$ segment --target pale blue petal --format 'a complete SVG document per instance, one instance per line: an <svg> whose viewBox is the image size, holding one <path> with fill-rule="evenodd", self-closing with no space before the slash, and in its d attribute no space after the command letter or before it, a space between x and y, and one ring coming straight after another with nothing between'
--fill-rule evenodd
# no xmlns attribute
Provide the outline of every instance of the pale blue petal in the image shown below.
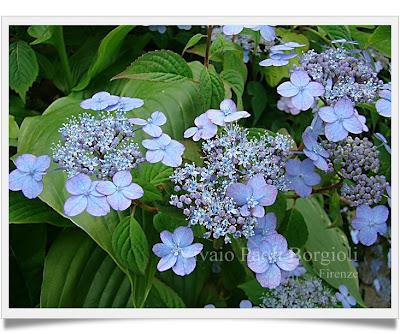
<svg viewBox="0 0 400 334"><path fill-rule="evenodd" d="M296 95L292 97L291 101L294 107L298 109L303 111L307 110L313 105L314 101L314 97L307 92L309 91L304 90L302 91L301 91Z"/></svg>
<svg viewBox="0 0 400 334"><path fill-rule="evenodd" d="M206 112L207 118L208 116L209 121L216 125L223 126L225 125L224 118L225 120L225 116L224 113L220 110L211 109Z"/></svg>
<svg viewBox="0 0 400 334"><path fill-rule="evenodd" d="M376 103L376 108L378 113L382 116L387 117L391 117L391 102L385 99L379 99Z"/></svg>
<svg viewBox="0 0 400 334"><path fill-rule="evenodd" d="M159 150L150 150L146 152L146 161L150 162L151 163L156 163L162 161L164 157L165 153L165 151Z"/></svg>
<svg viewBox="0 0 400 334"><path fill-rule="evenodd" d="M158 243L153 246L152 250L155 255L159 257L164 257L171 253L171 248L166 245L163 243Z"/></svg>
<svg viewBox="0 0 400 334"><path fill-rule="evenodd" d="M323 95L325 91L323 85L317 82L311 82L305 87L305 91L311 95L311 96L316 97Z"/></svg>
<svg viewBox="0 0 400 334"><path fill-rule="evenodd" d="M192 244L194 239L193 232L190 228L185 226L181 226L174 230L173 235L172 233L172 238L175 244L181 247L190 246L188 245Z"/></svg>
<svg viewBox="0 0 400 334"><path fill-rule="evenodd" d="M251 116L250 113L249 113L245 111L238 111L240 112L235 112L230 114L224 118L224 121L227 122L227 123L236 121L243 118L247 118Z"/></svg>
<svg viewBox="0 0 400 334"><path fill-rule="evenodd" d="M129 121L132 124L143 126L147 124L148 123L147 120L146 120L139 118L130 118Z"/></svg>
<svg viewBox="0 0 400 334"><path fill-rule="evenodd" d="M348 136L348 132L343 126L340 122L336 122L328 124L327 124L325 128L325 134L326 138L330 141L337 142L343 140Z"/></svg>
<svg viewBox="0 0 400 334"><path fill-rule="evenodd" d="M50 157L46 155L42 155L42 156L37 157L34 167L35 172L36 171L45 172L49 167L51 162L51 158Z"/></svg>
<svg viewBox="0 0 400 334"><path fill-rule="evenodd" d="M256 274L256 278L262 287L271 289L275 288L279 286L281 281L281 272L277 265L273 264L265 271L265 272Z"/></svg>
<svg viewBox="0 0 400 334"><path fill-rule="evenodd" d="M362 244L366 246L369 246L375 243L377 239L377 231L369 227L365 227L359 231L359 239Z"/></svg>
<svg viewBox="0 0 400 334"><path fill-rule="evenodd" d="M126 210L131 204L131 200L125 197L121 191L117 191L112 194L113 195L107 196L107 201L111 207L115 210L120 211Z"/></svg>
<svg viewBox="0 0 400 334"><path fill-rule="evenodd" d="M241 25L224 25L223 28L223 33L226 35L234 35L238 34L243 30L243 26Z"/></svg>
<svg viewBox="0 0 400 334"><path fill-rule="evenodd" d="M349 132L355 134L360 134L363 130L363 126L362 124L356 116L353 116L349 118L343 120L343 127Z"/></svg>
<svg viewBox="0 0 400 334"><path fill-rule="evenodd" d="M144 132L145 132L151 136L153 137L157 137L161 136L162 132L162 129L158 126L154 124L148 123L142 128Z"/></svg>
<svg viewBox="0 0 400 334"><path fill-rule="evenodd" d="M87 199L86 197L82 195L77 195L79 196L72 196L67 199L64 205L64 213L68 216L75 216L81 213L86 209L87 203Z"/></svg>
<svg viewBox="0 0 400 334"><path fill-rule="evenodd" d="M79 195L89 191L90 188L92 184L90 177L85 174L78 174L66 180L66 188L69 193L73 195Z"/></svg>
<svg viewBox="0 0 400 334"><path fill-rule="evenodd" d="M389 215L389 211L387 207L382 205L379 205L373 208L372 209L372 215L370 218L376 223L383 223L387 221Z"/></svg>
<svg viewBox="0 0 400 334"><path fill-rule="evenodd" d="M252 189L251 187L244 184L239 183L236 183L229 185L226 190L226 196L232 198L235 202L237 205L241 206L247 203L248 197L249 199L252 194Z"/></svg>
<svg viewBox="0 0 400 334"><path fill-rule="evenodd" d="M299 260L298 258L292 250L288 250L288 251L281 255L279 257L277 264L280 268L281 269L287 271L291 271L295 269L299 264Z"/></svg>
<svg viewBox="0 0 400 334"><path fill-rule="evenodd" d="M292 97L299 93L299 88L294 85L289 81L288 81L281 84L277 87L277 91L281 96L288 97Z"/></svg>
<svg viewBox="0 0 400 334"><path fill-rule="evenodd" d="M159 111L156 111L151 114L152 123L156 125L161 126L165 124L167 120L165 114Z"/></svg>
<svg viewBox="0 0 400 334"><path fill-rule="evenodd" d="M32 177L26 177L22 185L22 191L25 197L31 199L35 198L40 195L43 190L43 184L41 181L37 181Z"/></svg>
<svg viewBox="0 0 400 334"><path fill-rule="evenodd" d="M196 127L191 127L186 130L185 130L184 134L184 138L189 138L193 136L198 130L198 128Z"/></svg>
<svg viewBox="0 0 400 334"><path fill-rule="evenodd" d="M334 109L336 115L342 118L348 118L354 115L354 108L352 102L347 98L342 98L335 104Z"/></svg>
<svg viewBox="0 0 400 334"><path fill-rule="evenodd" d="M262 27L261 25L260 32L261 36L267 41L271 42L275 40L276 36L275 29L272 27L267 25L263 25Z"/></svg>
<svg viewBox="0 0 400 334"><path fill-rule="evenodd" d="M172 233L168 231L164 230L166 231L162 231L160 234L161 241L169 247L171 248L175 246L174 239L173 241Z"/></svg>
<svg viewBox="0 0 400 334"><path fill-rule="evenodd" d="M229 99L224 99L220 104L220 110L226 115L236 112L237 112L236 104L235 104L233 100Z"/></svg>
<svg viewBox="0 0 400 334"><path fill-rule="evenodd" d="M132 183L132 177L130 171L118 171L113 177L113 183L118 187L125 187Z"/></svg>
<svg viewBox="0 0 400 334"><path fill-rule="evenodd" d="M296 176L300 174L301 172L301 161L296 159L291 159L286 162L286 166L285 166L287 174L292 176Z"/></svg>
<svg viewBox="0 0 400 334"><path fill-rule="evenodd" d="M176 275L183 276L188 275L193 272L196 266L196 261L194 257L189 258L185 258L181 256L178 256L175 264L172 268L172 269Z"/></svg>
<svg viewBox="0 0 400 334"><path fill-rule="evenodd" d="M140 185L133 183L121 189L122 194L127 198L131 200L137 199L142 197L144 195L144 191L142 187Z"/></svg>
<svg viewBox="0 0 400 334"><path fill-rule="evenodd" d="M16 169L9 174L9 189L13 191L18 191L22 189L23 184L27 178L30 178L29 174Z"/></svg>
<svg viewBox="0 0 400 334"><path fill-rule="evenodd" d="M248 266L253 272L258 273L262 273L266 271L268 269L269 265L268 261L265 259L259 248L250 248L249 251L247 258L247 264ZM266 242L262 241L261 244Z"/></svg>
<svg viewBox="0 0 400 334"><path fill-rule="evenodd" d="M309 84L310 80L310 78L305 70L297 70L293 72L290 77L290 82L295 86L299 88L300 87L305 87Z"/></svg>
<svg viewBox="0 0 400 334"><path fill-rule="evenodd" d="M320 118L321 119L325 122L330 123L332 123L338 120L338 118L333 108L328 106L329 107L322 107L318 110L318 114Z"/></svg>
<svg viewBox="0 0 400 334"><path fill-rule="evenodd" d="M96 185L96 189L100 194L105 195L110 195L114 193L116 191L116 187L113 182L109 181L98 181L100 182Z"/></svg>
<svg viewBox="0 0 400 334"><path fill-rule="evenodd" d="M265 213L265 209L260 205L258 205L256 206L250 209L252 210L250 211L252 216L255 217L259 218L264 217Z"/></svg>
<svg viewBox="0 0 400 334"><path fill-rule="evenodd" d="M161 258L157 265L157 268L159 272L165 271L173 267L175 264L178 258L171 253Z"/></svg>
<svg viewBox="0 0 400 334"><path fill-rule="evenodd" d="M37 157L31 154L23 154L17 157L15 162L17 169L18 169L23 172L29 172L34 170L35 168Z"/></svg>
<svg viewBox="0 0 400 334"><path fill-rule="evenodd" d="M186 258L191 257L197 256L202 250L203 249L203 245L199 243L195 243L195 244L190 245L182 248L181 253L182 256Z"/></svg>
<svg viewBox="0 0 400 334"><path fill-rule="evenodd" d="M103 216L107 214L110 210L109 204L108 203L106 197L88 196L88 200L86 209L88 213L94 216Z"/></svg>

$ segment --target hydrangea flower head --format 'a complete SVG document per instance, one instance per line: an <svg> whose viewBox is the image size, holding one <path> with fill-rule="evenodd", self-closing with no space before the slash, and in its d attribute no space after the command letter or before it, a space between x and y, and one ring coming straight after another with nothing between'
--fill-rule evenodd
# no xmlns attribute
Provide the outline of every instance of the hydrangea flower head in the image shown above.
<svg viewBox="0 0 400 334"><path fill-rule="evenodd" d="M228 186L226 190L226 196L232 198L236 204L240 206L240 214L245 217L250 216L261 218L265 215L265 211L264 206L272 205L275 202L278 190L275 186L269 185L266 183L262 174L258 174L249 179L249 180L246 184L240 183L234 183Z"/></svg>
<svg viewBox="0 0 400 334"><path fill-rule="evenodd" d="M281 51L277 51L279 52L272 53L270 54L270 58L264 60L259 63L259 65L264 67L273 66L277 67L282 66L289 64L289 60L293 58L297 57L297 53L293 52L289 53L285 53Z"/></svg>
<svg viewBox="0 0 400 334"><path fill-rule="evenodd" d="M293 105L297 108L301 110L306 110L310 108L314 102L314 98L323 95L324 91L324 87L320 83L316 82L312 82L306 71L301 70L297 70L292 73L290 77L290 81L285 82L279 85L277 88L278 93L282 96L287 97L291 97Z"/></svg>
<svg viewBox="0 0 400 334"><path fill-rule="evenodd" d="M146 139L142 141L142 145L148 150L146 153L146 160L151 163L156 163L160 161L167 166L174 167L181 165L182 161L182 156L185 149L184 145L175 140L172 140L171 137L166 134L162 134L160 137L151 139Z"/></svg>
<svg viewBox="0 0 400 334"><path fill-rule="evenodd" d="M220 110L215 109L211 109L206 112L207 116L211 121L213 123L220 126L224 126L229 123L236 121L242 118L250 117L250 114L246 111L237 111L236 104L230 99L224 99L220 104Z"/></svg>
<svg viewBox="0 0 400 334"><path fill-rule="evenodd" d="M335 294L337 300L341 302L344 308L351 308L351 307L356 305L356 301L354 297L350 295L348 290L346 286L342 284L341 284L338 289L340 291Z"/></svg>
<svg viewBox="0 0 400 334"><path fill-rule="evenodd" d="M356 216L351 223L354 230L359 231L358 236L359 241L364 245L369 246L375 243L377 239L378 234L383 235L387 232L387 226L386 222L389 214L389 210L385 206L381 205L371 208L367 205L359 205L356 210Z"/></svg>
<svg viewBox="0 0 400 334"><path fill-rule="evenodd" d="M100 194L105 195L110 206L115 210L121 211L127 209L131 205L131 201L139 198L143 196L144 192L141 186L132 182L132 177L130 171L119 171L112 178L113 182L109 181L101 181L97 184L96 189Z"/></svg>
<svg viewBox="0 0 400 334"><path fill-rule="evenodd" d="M49 156L45 155L37 157L31 154L22 154L16 158L15 164L17 168L10 173L9 178L9 189L13 191L17 191L22 190L24 196L31 199L35 198L40 195L43 190L43 184L42 179L50 165L51 160Z"/></svg>
<svg viewBox="0 0 400 334"><path fill-rule="evenodd" d="M66 190L72 195L66 201L64 205L64 211L67 216L75 216L86 210L90 214L94 216L103 216L109 213L110 209L109 205L105 196L97 191L96 188L100 181L92 181L89 176L82 174L78 174L66 180Z"/></svg>
<svg viewBox="0 0 400 334"><path fill-rule="evenodd" d="M316 167L324 171L328 171L328 164L326 160L330 156L328 151L318 142L316 137L315 137L313 129L311 127L307 127L302 136L304 145L305 146L303 150L304 154L310 159L311 159Z"/></svg>
<svg viewBox="0 0 400 334"><path fill-rule="evenodd" d="M108 106L105 110L109 111L113 111L116 110L126 112L140 107L144 105L144 101L143 100L138 98L124 97L119 97L119 99L117 103L113 105Z"/></svg>
<svg viewBox="0 0 400 334"><path fill-rule="evenodd" d="M282 97L278 100L277 105L278 110L284 111L293 115L298 115L301 111L301 110L293 106L292 99L288 97Z"/></svg>
<svg viewBox="0 0 400 334"><path fill-rule="evenodd" d="M260 242L269 236L277 233L276 229L277 225L277 219L275 213L271 212L260 218L257 218L256 224L254 228L254 235L248 239L248 248L253 248L259 246Z"/></svg>
<svg viewBox="0 0 400 334"><path fill-rule="evenodd" d="M310 195L312 191L312 187L320 183L321 179L320 175L315 172L314 167L314 162L310 159L306 159L302 161L293 159L287 161L286 166L286 172L287 177L291 184L291 189L295 190L298 195L302 197L306 197Z"/></svg>
<svg viewBox="0 0 400 334"><path fill-rule="evenodd" d="M379 91L379 95L380 99L376 102L376 108L378 112L381 116L387 117L391 117L391 84L385 84L383 90Z"/></svg>
<svg viewBox="0 0 400 334"><path fill-rule="evenodd" d="M161 232L160 236L162 243L158 243L153 246L153 251L155 255L161 258L157 266L158 271L165 271L171 268L176 275L183 276L188 275L195 269L196 263L195 257L202 251L203 245L199 243L193 243L194 238L192 230L188 227L179 227L172 233L165 231Z"/></svg>
<svg viewBox="0 0 400 334"><path fill-rule="evenodd" d="M151 114L150 118L146 120L139 118L130 118L129 121L133 124L139 125L142 126L143 131L153 137L157 137L161 136L162 132L161 126L165 124L167 120L165 115L161 112L160 111L156 111Z"/></svg>
<svg viewBox="0 0 400 334"><path fill-rule="evenodd" d="M273 289L281 284L282 271L292 271L298 266L299 260L293 251L288 249L287 241L281 234L273 234L266 239L261 241L259 247L255 248L250 248L247 260L247 264L252 271L256 273L256 277L262 287Z"/></svg>
<svg viewBox="0 0 400 334"><path fill-rule="evenodd" d="M81 108L88 110L93 110L98 111L105 110L107 107L116 105L119 101L120 97L109 94L111 93L105 92L99 92L95 94L90 98L85 100L80 103Z"/></svg>
<svg viewBox="0 0 400 334"><path fill-rule="evenodd" d="M184 133L184 138L194 137L193 138L194 141L198 141L201 139L207 140L213 137L217 134L218 128L215 124L211 122L206 113L204 113L194 119L194 122L196 126L188 128Z"/></svg>
<svg viewBox="0 0 400 334"><path fill-rule="evenodd" d="M331 141L336 142L343 140L347 137L349 132L355 134L360 134L364 129L363 124L359 117L360 117L355 111L353 104L348 98L343 98L336 102L334 106L329 106L321 107L318 112L319 117L326 123L325 130L325 135L327 139Z"/></svg>

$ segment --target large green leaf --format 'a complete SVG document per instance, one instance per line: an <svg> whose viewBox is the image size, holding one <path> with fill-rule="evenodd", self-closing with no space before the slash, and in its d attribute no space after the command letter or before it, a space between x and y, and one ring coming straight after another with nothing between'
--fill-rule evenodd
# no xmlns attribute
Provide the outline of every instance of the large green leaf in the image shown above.
<svg viewBox="0 0 400 334"><path fill-rule="evenodd" d="M370 37L367 42L365 46L366 47L372 47L381 52L384 56L389 57L391 57L391 27L389 26L379 26Z"/></svg>
<svg viewBox="0 0 400 334"><path fill-rule="evenodd" d="M296 200L296 207L303 216L309 232L308 239L303 249L311 255L312 266L315 271L315 273L336 289L342 284L346 285L350 292L362 306L363 302L359 290L357 270L353 266L350 256L350 248L346 237L342 230L333 226L327 214L323 209L315 198L301 198Z"/></svg>
<svg viewBox="0 0 400 334"><path fill-rule="evenodd" d="M11 88L18 93L24 102L25 100L26 93L36 79L39 72L39 68L36 56L34 50L24 41L19 41L11 44L9 51L9 83Z"/></svg>
<svg viewBox="0 0 400 334"><path fill-rule="evenodd" d="M45 261L40 306L45 308L52 307L126 307L131 306L131 287L128 277L120 270L109 256L103 251L83 232L76 229L70 229L63 232L56 240L50 249Z"/></svg>
<svg viewBox="0 0 400 334"><path fill-rule="evenodd" d="M185 304L177 293L172 289L164 283L157 279L155 279L146 302L145 307L158 307L162 308L166 307L171 308L184 308Z"/></svg>

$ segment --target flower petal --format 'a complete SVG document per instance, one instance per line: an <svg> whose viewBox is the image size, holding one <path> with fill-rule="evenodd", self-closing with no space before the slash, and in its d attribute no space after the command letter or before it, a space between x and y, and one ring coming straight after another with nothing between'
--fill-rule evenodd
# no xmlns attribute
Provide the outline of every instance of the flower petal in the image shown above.
<svg viewBox="0 0 400 334"><path fill-rule="evenodd" d="M212 123L216 125L223 126L225 125L224 118L225 120L225 116L224 113L220 110L211 109L207 111L206 114L208 118Z"/></svg>
<svg viewBox="0 0 400 334"><path fill-rule="evenodd" d="M247 258L247 264L248 266L253 272L258 273L262 273L266 271L268 269L269 265L268 261L264 258L259 248L250 248L249 251ZM259 244L261 244L265 243L265 241L263 241Z"/></svg>
<svg viewBox="0 0 400 334"><path fill-rule="evenodd" d="M336 103L334 106L334 110L336 115L342 118L348 118L354 115L354 108L352 102L347 98L343 98L336 102Z"/></svg>
<svg viewBox="0 0 400 334"><path fill-rule="evenodd" d="M43 190L43 184L41 181L37 181L32 177L27 176L29 177L26 177L22 185L22 191L25 197L31 199L35 198L40 195Z"/></svg>
<svg viewBox="0 0 400 334"><path fill-rule="evenodd" d="M232 198L235 202L237 205L241 206L247 203L247 201L250 197L252 194L252 188L249 186L239 183L235 183L230 185L229 185L226 190L226 196Z"/></svg>
<svg viewBox="0 0 400 334"><path fill-rule="evenodd" d="M163 160L165 153L165 151L158 149L160 150L150 150L146 152L146 156L145 156L147 161L151 163L156 163L161 161L162 160Z"/></svg>
<svg viewBox="0 0 400 334"><path fill-rule="evenodd" d="M318 111L318 114L321 119L325 122L330 123L336 122L338 119L338 118L333 108L329 106L325 107L321 107Z"/></svg>
<svg viewBox="0 0 400 334"><path fill-rule="evenodd" d="M237 108L236 105L234 101L230 99L224 99L220 104L220 110L226 115L237 112Z"/></svg>
<svg viewBox="0 0 400 334"><path fill-rule="evenodd" d="M279 258L277 262L277 264L280 268L281 269L287 271L291 271L295 269L299 264L299 260L295 253L291 250L288 250L287 252L279 256Z"/></svg>
<svg viewBox="0 0 400 334"><path fill-rule="evenodd" d="M264 217L265 213L265 210L263 206L259 205L256 206L251 209L251 214L254 218L255 217L259 218Z"/></svg>
<svg viewBox="0 0 400 334"><path fill-rule="evenodd" d="M376 109L378 113L382 116L387 117L391 117L391 102L385 99L379 99L376 103Z"/></svg>
<svg viewBox="0 0 400 334"><path fill-rule="evenodd" d="M132 181L132 177L130 171L126 171L120 171L116 173L113 177L113 183L118 187L124 187L129 185Z"/></svg>
<svg viewBox="0 0 400 334"><path fill-rule="evenodd" d="M23 183L24 183L26 179L30 177L28 173L22 172L21 170L15 169L9 175L9 189L13 191L17 191L22 190Z"/></svg>
<svg viewBox="0 0 400 334"><path fill-rule="evenodd" d="M86 197L82 195L77 195L79 196L72 196L67 199L64 205L64 213L68 216L75 216L79 214L85 210L87 205L87 199Z"/></svg>
<svg viewBox="0 0 400 334"><path fill-rule="evenodd" d="M363 125L360 121L356 116L352 116L352 117L344 119L343 122L343 127L349 132L355 134L360 134L363 130Z"/></svg>
<svg viewBox="0 0 400 334"><path fill-rule="evenodd" d="M273 264L265 271L265 272L256 274L256 278L262 287L271 289L275 288L279 286L281 281L281 272L277 265Z"/></svg>
<svg viewBox="0 0 400 334"><path fill-rule="evenodd" d="M238 111L240 112L235 112L226 116L224 119L225 122L230 123L228 122L233 122L243 118L247 118L251 116L247 111Z"/></svg>
<svg viewBox="0 0 400 334"><path fill-rule="evenodd" d="M290 79L291 83L295 86L299 88L300 87L305 87L309 84L310 80L310 78L306 71L302 70L296 70L291 74Z"/></svg>
<svg viewBox="0 0 400 334"><path fill-rule="evenodd" d="M196 127L191 127L186 130L185 130L184 134L184 138L189 138L193 136L198 130L198 128Z"/></svg>
<svg viewBox="0 0 400 334"><path fill-rule="evenodd" d="M160 234L161 241L169 247L171 248L175 246L174 239L173 241L172 233L166 230L164 232L163 230Z"/></svg>
<svg viewBox="0 0 400 334"><path fill-rule="evenodd" d="M370 246L376 242L377 238L377 232L376 230L369 227L365 227L359 231L359 239L362 244L366 246Z"/></svg>
<svg viewBox="0 0 400 334"><path fill-rule="evenodd" d="M116 190L116 187L113 182L109 181L99 181L96 186L96 189L100 194L105 195L109 195L113 194Z"/></svg>
<svg viewBox="0 0 400 334"><path fill-rule="evenodd" d="M288 175L292 176L296 176L300 174L301 172L301 161L296 159L291 159L287 161L286 164L285 168Z"/></svg>
<svg viewBox="0 0 400 334"><path fill-rule="evenodd" d="M343 140L347 137L348 133L348 132L338 120L337 122L326 124L325 129L325 134L326 138L330 141L337 142Z"/></svg>
<svg viewBox="0 0 400 334"><path fill-rule="evenodd" d="M73 195L79 195L89 191L90 188L92 184L92 181L88 175L80 173L72 177L67 180L65 185L68 192Z"/></svg>
<svg viewBox="0 0 400 334"><path fill-rule="evenodd" d="M152 250L155 255L159 257L164 257L171 253L171 248L166 245L163 243L158 243L153 246Z"/></svg>
<svg viewBox="0 0 400 334"><path fill-rule="evenodd" d="M37 157L31 154L22 154L16 158L15 162L17 169L18 169L23 172L29 172L34 170L35 168Z"/></svg>
<svg viewBox="0 0 400 334"><path fill-rule="evenodd" d="M49 167L51 162L51 158L50 157L46 155L42 155L42 156L37 157L34 168L35 171L45 172Z"/></svg>
<svg viewBox="0 0 400 334"><path fill-rule="evenodd" d="M224 25L222 29L222 30L225 35L229 35L229 36L238 34L243 30L243 26L241 25Z"/></svg>
<svg viewBox="0 0 400 334"><path fill-rule="evenodd" d="M122 194L127 198L131 200L132 200L140 198L144 195L144 191L142 187L139 185L135 183L131 183L131 184L121 189Z"/></svg>
<svg viewBox="0 0 400 334"><path fill-rule="evenodd" d="M317 82L309 82L309 84L305 87L305 91L314 97L322 96L323 95L325 91L324 87L321 83Z"/></svg>
<svg viewBox="0 0 400 334"><path fill-rule="evenodd" d="M387 221L389 215L389 211L387 207L382 205L375 206L377 207L372 208L372 215L371 219L376 223L383 223Z"/></svg>
<svg viewBox="0 0 400 334"><path fill-rule="evenodd" d="M294 85L289 81L288 81L281 84L277 87L277 91L281 96L288 97L292 97L299 93L299 88Z"/></svg>
<svg viewBox="0 0 400 334"><path fill-rule="evenodd" d="M159 111L156 111L151 114L152 123L158 126L162 126L163 125L167 122L167 118L166 118L165 114Z"/></svg>
<svg viewBox="0 0 400 334"><path fill-rule="evenodd" d="M191 228L184 226L183 226L176 228L172 235L172 238L174 242L177 246L183 247L188 246L193 243L194 238L192 229Z"/></svg>
<svg viewBox="0 0 400 334"><path fill-rule="evenodd" d="M108 214L110 210L109 204L108 203L106 197L88 196L87 199L87 206L86 208L87 212L93 216L103 216Z"/></svg>
<svg viewBox="0 0 400 334"><path fill-rule="evenodd" d="M127 198L123 195L122 191L117 191L112 194L113 195L107 196L107 201L111 207L115 210L120 211L126 210L131 204L131 200Z"/></svg>
<svg viewBox="0 0 400 334"><path fill-rule="evenodd" d="M178 256L175 264L172 268L172 269L176 275L183 276L188 275L193 272L196 266L196 261L194 257L187 258L181 257L183 256Z"/></svg>
<svg viewBox="0 0 400 334"><path fill-rule="evenodd" d="M302 91L300 91L297 95L293 96L291 101L294 107L303 111L307 110L311 107L314 102L314 98L308 91L304 90Z"/></svg>
<svg viewBox="0 0 400 334"><path fill-rule="evenodd" d="M171 268L176 264L177 259L178 258L171 253L161 258L157 265L157 268L159 272L165 271Z"/></svg>
<svg viewBox="0 0 400 334"><path fill-rule="evenodd" d="M190 245L182 248L181 253L182 256L186 258L191 257L197 256L202 250L203 249L203 245L199 243L195 243L195 244Z"/></svg>
<svg viewBox="0 0 400 334"><path fill-rule="evenodd" d="M161 136L162 132L162 130L159 126L154 124L148 123L142 128L144 132L145 132L149 135L153 137L157 137Z"/></svg>

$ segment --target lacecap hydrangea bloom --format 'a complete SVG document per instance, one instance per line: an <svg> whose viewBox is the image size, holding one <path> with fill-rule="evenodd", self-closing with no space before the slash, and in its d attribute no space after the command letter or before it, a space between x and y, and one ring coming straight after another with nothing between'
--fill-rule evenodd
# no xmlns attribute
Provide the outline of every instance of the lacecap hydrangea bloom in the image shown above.
<svg viewBox="0 0 400 334"><path fill-rule="evenodd" d="M305 197L310 195L312 191L312 187L320 183L321 179L320 175L315 172L314 164L311 159L306 159L302 161L296 159L292 159L287 161L286 166L286 176L289 182L289 187L295 191L300 197Z"/></svg>

